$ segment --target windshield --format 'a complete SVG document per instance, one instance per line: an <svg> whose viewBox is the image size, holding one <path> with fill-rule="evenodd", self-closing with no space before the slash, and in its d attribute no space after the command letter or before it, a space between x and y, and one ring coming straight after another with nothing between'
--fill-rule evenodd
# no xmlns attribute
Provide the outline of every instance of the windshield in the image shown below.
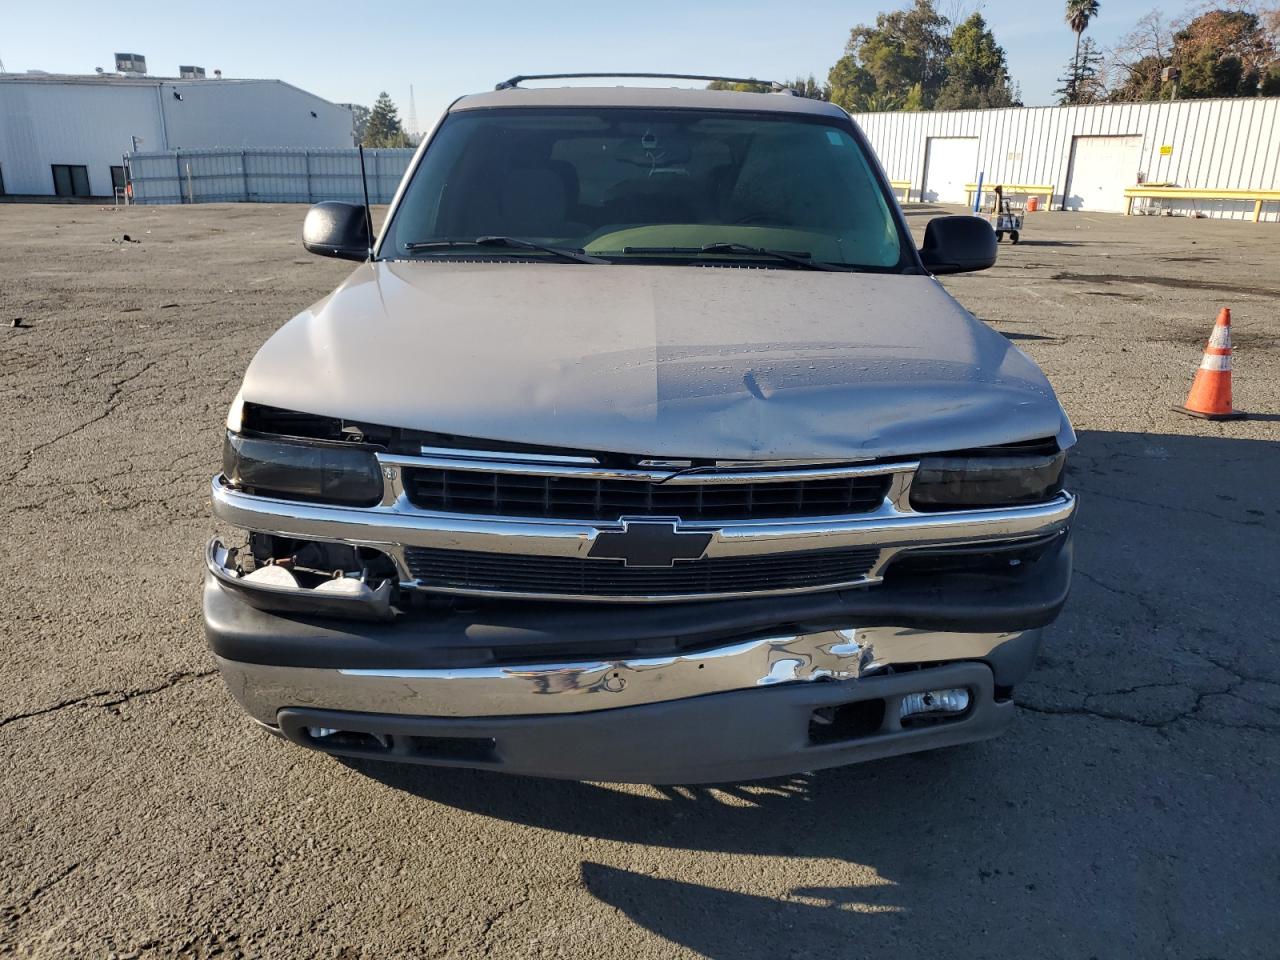
<svg viewBox="0 0 1280 960"><path fill-rule="evenodd" d="M796 119L792 115L620 108L527 109L462 111L448 115L431 141L394 216L379 255L398 258L490 257L557 260L555 253L474 240L506 237L589 254L615 262L756 260L761 265L795 268L797 259L848 267L886 271L907 263L897 225L866 156L847 124L827 117Z"/></svg>

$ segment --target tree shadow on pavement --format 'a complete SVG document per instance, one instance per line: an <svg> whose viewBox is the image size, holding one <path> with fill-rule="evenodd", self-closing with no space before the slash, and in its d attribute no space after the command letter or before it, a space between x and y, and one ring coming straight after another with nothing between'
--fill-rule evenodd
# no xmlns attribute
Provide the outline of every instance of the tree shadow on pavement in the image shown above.
<svg viewBox="0 0 1280 960"><path fill-rule="evenodd" d="M1280 541L1280 442L1217 437L1084 431L1070 460L1068 486L1079 495L1074 593L1063 616L1047 634L1038 670L1016 696L1024 708L1012 731L991 742L759 783L713 787L627 787L518 778L491 773L366 763L354 766L390 787L476 814L578 837L703 854L725 870L715 884L597 863L607 846L582 861L580 882L593 896L659 936L712 958L857 955L956 947L961 955L1105 957L1266 954L1280 933L1274 797L1280 792L1280 643L1275 590ZM720 855L786 859L789 883L771 885ZM841 886L815 887L812 861L846 879Z"/></svg>

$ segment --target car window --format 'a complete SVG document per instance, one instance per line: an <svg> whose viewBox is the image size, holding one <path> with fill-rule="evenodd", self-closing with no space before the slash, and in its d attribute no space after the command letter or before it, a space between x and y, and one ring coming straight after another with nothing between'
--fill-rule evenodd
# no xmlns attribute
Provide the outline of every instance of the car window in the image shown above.
<svg viewBox="0 0 1280 960"><path fill-rule="evenodd" d="M512 256L511 250L458 248L415 251L411 245L497 235L582 250L620 262L699 255L706 244L731 243L796 252L824 262L886 270L904 262L904 245L889 205L864 152L848 128L833 118L796 119L778 114L577 108L464 111L447 116L429 145L388 230L381 256Z"/></svg>

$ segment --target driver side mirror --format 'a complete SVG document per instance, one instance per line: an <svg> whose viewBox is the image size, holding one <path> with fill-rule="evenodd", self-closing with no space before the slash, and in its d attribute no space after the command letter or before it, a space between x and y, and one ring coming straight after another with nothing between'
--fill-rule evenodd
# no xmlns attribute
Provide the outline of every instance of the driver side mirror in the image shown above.
<svg viewBox="0 0 1280 960"><path fill-rule="evenodd" d="M931 219L927 225L924 241L919 253L925 266L934 274L948 274L984 270L995 264L997 257L997 240L993 229L987 220L974 216L947 216Z"/></svg>
<svg viewBox="0 0 1280 960"><path fill-rule="evenodd" d="M358 261L369 260L370 238L365 206L334 201L325 201L312 205L305 218L303 228L303 246L307 251L318 255Z"/></svg>

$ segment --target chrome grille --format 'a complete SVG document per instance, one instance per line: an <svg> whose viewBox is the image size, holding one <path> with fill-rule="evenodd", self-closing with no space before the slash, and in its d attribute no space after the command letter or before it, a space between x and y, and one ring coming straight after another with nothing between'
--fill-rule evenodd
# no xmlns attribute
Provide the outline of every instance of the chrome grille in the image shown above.
<svg viewBox="0 0 1280 960"><path fill-rule="evenodd" d="M406 547L405 558L410 573L423 587L448 589L463 592L485 592L557 597L618 598L640 600L653 598L813 590L863 581L877 562L880 550L874 547L740 557L714 557L678 563L669 568L627 568L622 561L567 557L502 554Z"/></svg>
<svg viewBox="0 0 1280 960"><path fill-rule="evenodd" d="M667 483L645 480L566 475L555 476L433 467L405 467L404 488L409 501L419 508L454 513L612 522L622 517L678 517L685 521L770 519L839 516L871 512L882 504L892 479L889 475L855 475L745 483L716 481Z"/></svg>

